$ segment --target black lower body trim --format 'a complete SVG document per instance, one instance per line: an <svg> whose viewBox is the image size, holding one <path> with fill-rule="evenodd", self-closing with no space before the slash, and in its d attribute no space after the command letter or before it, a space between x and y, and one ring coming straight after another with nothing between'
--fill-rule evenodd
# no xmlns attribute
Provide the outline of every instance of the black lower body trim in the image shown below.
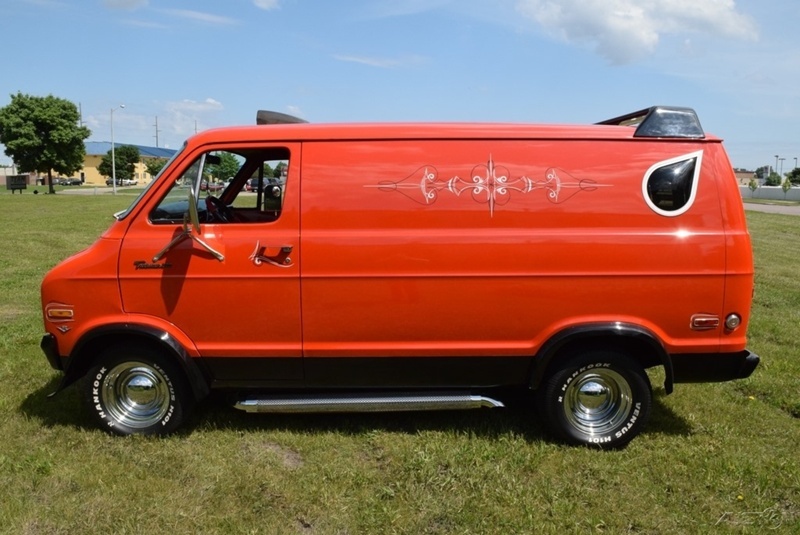
<svg viewBox="0 0 800 535"><path fill-rule="evenodd" d="M46 334L42 338L40 346L52 368L59 371L64 371L64 365L58 351L58 346L56 338L50 334Z"/></svg>
<svg viewBox="0 0 800 535"><path fill-rule="evenodd" d="M674 372L674 379L676 383L708 382L719 382L746 378L751 375L760 362L759 356L749 351L745 350L740 352L732 353L675 354L671 355Z"/></svg>
<svg viewBox="0 0 800 535"><path fill-rule="evenodd" d="M276 386L314 388L464 388L527 385L530 379L532 358L526 357L443 357L307 358L207 358L202 359L213 377L213 388L267 388Z"/></svg>

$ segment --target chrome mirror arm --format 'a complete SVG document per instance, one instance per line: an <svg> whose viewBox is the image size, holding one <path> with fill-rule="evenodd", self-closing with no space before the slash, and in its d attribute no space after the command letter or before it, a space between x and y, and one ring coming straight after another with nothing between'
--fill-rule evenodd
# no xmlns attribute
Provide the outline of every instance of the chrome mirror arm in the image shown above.
<svg viewBox="0 0 800 535"><path fill-rule="evenodd" d="M153 257L153 263L157 262L166 255L166 253L179 243L188 238L197 243L216 258L220 262L224 261L224 255L216 250L199 237L200 230L199 217L194 192L190 190L188 196L188 210L184 217L182 232L176 236L160 251Z"/></svg>

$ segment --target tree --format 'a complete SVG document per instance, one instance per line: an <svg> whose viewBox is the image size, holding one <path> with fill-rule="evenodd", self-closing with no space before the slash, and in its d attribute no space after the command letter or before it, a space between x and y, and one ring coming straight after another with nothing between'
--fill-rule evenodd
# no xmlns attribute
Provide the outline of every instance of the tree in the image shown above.
<svg viewBox="0 0 800 535"><path fill-rule="evenodd" d="M154 178L163 168L166 164L168 160L165 158L150 158L144 161L147 172Z"/></svg>
<svg viewBox="0 0 800 535"><path fill-rule="evenodd" d="M139 151L136 147L128 145L122 145L114 148L114 164L112 169L112 151L110 150L103 157L98 167L98 172L107 177L112 177L115 173L117 181L132 179L135 171L135 166L140 160L140 155Z"/></svg>
<svg viewBox="0 0 800 535"><path fill-rule="evenodd" d="M754 178L749 181L748 186L748 187L751 191L751 196L752 198L756 191L759 187L759 182Z"/></svg>
<svg viewBox="0 0 800 535"><path fill-rule="evenodd" d="M765 182L765 186L780 186L781 184L781 178L779 174L775 172L773 172L766 178Z"/></svg>
<svg viewBox="0 0 800 535"><path fill-rule="evenodd" d="M287 163L282 161L276 165L273 175L274 178L280 179L284 171L284 169L288 167Z"/></svg>
<svg viewBox="0 0 800 535"><path fill-rule="evenodd" d="M238 172L241 164L235 155L229 152L221 152L216 154L220 157L220 163L207 166L206 171L213 177L220 181L225 181L235 176Z"/></svg>
<svg viewBox="0 0 800 535"><path fill-rule="evenodd" d="M784 193L784 199L786 200L787 195L792 186L792 184L791 180L787 177L781 185L781 187Z"/></svg>
<svg viewBox="0 0 800 535"><path fill-rule="evenodd" d="M772 169L771 166L763 166L758 168L755 172L756 178L761 179L759 180L764 180L772 173Z"/></svg>
<svg viewBox="0 0 800 535"><path fill-rule="evenodd" d="M800 186L800 167L796 168L795 168L786 175L787 177L794 186Z"/></svg>
<svg viewBox="0 0 800 535"><path fill-rule="evenodd" d="M91 133L88 128L78 125L80 117L77 107L70 101L49 95L45 98L19 93L11 96L11 103L0 109L0 143L5 144L5 153L14 160L20 172L46 173L50 193L54 193L52 178L53 171L63 175L72 175L83 168L85 156L85 148L84 141Z"/></svg>

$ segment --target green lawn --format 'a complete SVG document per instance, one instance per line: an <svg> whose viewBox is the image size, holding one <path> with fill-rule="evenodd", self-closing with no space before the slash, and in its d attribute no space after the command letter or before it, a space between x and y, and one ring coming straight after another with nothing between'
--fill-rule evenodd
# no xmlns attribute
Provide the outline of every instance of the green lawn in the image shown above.
<svg viewBox="0 0 800 535"><path fill-rule="evenodd" d="M796 206L800 205L800 203L795 201L784 200L764 199L745 197L747 198L743 198L743 202L750 204L764 204L769 205L792 206Z"/></svg>
<svg viewBox="0 0 800 535"><path fill-rule="evenodd" d="M756 253L757 279L750 348L762 356L762 364L750 379L724 384L679 385L669 397L658 387L649 429L622 451L605 452L567 447L550 440L527 411L518 409L402 414L321 415L246 415L212 399L202 404L183 433L167 438L114 438L90 426L73 388L47 400L59 379L37 347L43 332L37 287L48 268L92 242L110 223L110 214L127 206L133 196L0 194L0 484L0 533L263 533L340 534L389 533L800 533L800 326L800 217L748 213Z"/></svg>

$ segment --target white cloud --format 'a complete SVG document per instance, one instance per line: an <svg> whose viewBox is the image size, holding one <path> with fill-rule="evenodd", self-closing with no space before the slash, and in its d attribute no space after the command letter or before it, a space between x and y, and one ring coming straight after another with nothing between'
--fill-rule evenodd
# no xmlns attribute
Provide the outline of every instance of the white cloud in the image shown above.
<svg viewBox="0 0 800 535"><path fill-rule="evenodd" d="M168 102L165 107L168 115L167 119L163 123L171 133L181 138L185 138L197 132L208 128L210 123L215 125L214 114L224 109L223 103L209 97L202 101L198 101L187 99L175 102Z"/></svg>
<svg viewBox="0 0 800 535"><path fill-rule="evenodd" d="M400 58L381 58L361 56L339 55L333 55L334 59L341 61L355 63L380 68L395 68L422 64L428 60L420 56L408 56Z"/></svg>
<svg viewBox="0 0 800 535"><path fill-rule="evenodd" d="M69 6L64 2L56 0L23 0L29 4L34 5L45 8L65 8Z"/></svg>
<svg viewBox="0 0 800 535"><path fill-rule="evenodd" d="M399 17L423 13L439 9L452 3L452 0L382 0L367 3L362 12L362 16L368 19L375 19Z"/></svg>
<svg viewBox="0 0 800 535"><path fill-rule="evenodd" d="M237 24L236 20L231 18L193 10L177 9L163 9L162 12L176 17L212 25L230 25Z"/></svg>
<svg viewBox="0 0 800 535"><path fill-rule="evenodd" d="M127 25L141 28L160 29L168 29L168 26L160 23L138 19L129 19L122 22Z"/></svg>
<svg viewBox="0 0 800 535"><path fill-rule="evenodd" d="M148 0L103 0L103 4L107 7L116 9L133 10L143 7L146 7L148 4Z"/></svg>
<svg viewBox="0 0 800 535"><path fill-rule="evenodd" d="M653 53L663 35L702 34L706 36L746 39L757 39L757 27L751 18L737 10L734 0L517 0L517 7L520 12L540 25L547 32L572 43L590 44L598 53L614 64L629 63Z"/></svg>
<svg viewBox="0 0 800 535"><path fill-rule="evenodd" d="M279 0L253 0L254 5L259 8L265 10L271 10L279 8Z"/></svg>
<svg viewBox="0 0 800 535"><path fill-rule="evenodd" d="M168 103L168 109L171 111L185 113L203 113L213 111L218 111L224 109L223 105L218 101L210 97L200 102L188 99L177 102Z"/></svg>

